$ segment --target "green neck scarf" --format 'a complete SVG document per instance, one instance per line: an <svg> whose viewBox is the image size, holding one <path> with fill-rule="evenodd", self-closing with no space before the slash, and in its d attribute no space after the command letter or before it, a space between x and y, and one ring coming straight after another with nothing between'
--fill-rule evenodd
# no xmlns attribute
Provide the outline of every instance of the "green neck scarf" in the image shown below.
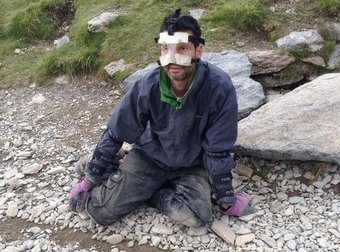
<svg viewBox="0 0 340 252"><path fill-rule="evenodd" d="M181 99L175 96L172 92L172 88L170 79L167 75L163 68L161 68L160 75L160 87L161 97L161 101L166 103L176 108L176 109L180 109L182 106L182 102L186 99ZM184 96L186 96L189 91L193 85L195 81L198 65L195 70L193 82L191 83L187 92Z"/></svg>

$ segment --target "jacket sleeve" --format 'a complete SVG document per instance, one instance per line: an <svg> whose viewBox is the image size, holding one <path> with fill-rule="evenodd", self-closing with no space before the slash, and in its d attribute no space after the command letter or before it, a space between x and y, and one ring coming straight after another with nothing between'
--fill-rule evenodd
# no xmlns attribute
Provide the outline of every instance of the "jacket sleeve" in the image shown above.
<svg viewBox="0 0 340 252"><path fill-rule="evenodd" d="M144 132L149 119L148 112L148 102L149 100L146 93L143 93L145 89L141 82L137 82L123 98L113 111L108 122L108 127L102 136L94 151L93 156L85 172L85 176L95 184L100 184L102 175L110 168L118 167L119 163L116 155L124 142L132 143L136 141L140 135Z"/></svg>
<svg viewBox="0 0 340 252"><path fill-rule="evenodd" d="M231 84L231 80L229 78L229 87L219 91L212 103L209 113L208 127L205 133L205 138L203 139L202 146L204 150L203 157L203 161L207 169L211 179L213 191L214 191L216 198L219 203L225 203L232 206L236 200L232 184L232 175L231 171L234 166L233 158L229 155L237 139L237 124L238 108L236 94L234 86Z"/></svg>

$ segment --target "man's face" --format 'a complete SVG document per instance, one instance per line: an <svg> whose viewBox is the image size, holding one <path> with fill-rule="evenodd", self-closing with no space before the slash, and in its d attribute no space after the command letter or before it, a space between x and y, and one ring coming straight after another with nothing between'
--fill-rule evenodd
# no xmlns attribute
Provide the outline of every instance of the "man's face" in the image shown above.
<svg viewBox="0 0 340 252"><path fill-rule="evenodd" d="M190 56L193 59L197 59L201 57L202 51L202 47L200 44L199 46L195 48L194 44L190 42L186 43L170 44L162 44L161 47L161 55L172 54L177 54ZM171 80L178 81L184 81L191 78L195 70L195 63L193 63L188 66L184 66L176 64L170 63L170 64L163 67L165 71ZM186 32L190 35L194 34L190 31Z"/></svg>

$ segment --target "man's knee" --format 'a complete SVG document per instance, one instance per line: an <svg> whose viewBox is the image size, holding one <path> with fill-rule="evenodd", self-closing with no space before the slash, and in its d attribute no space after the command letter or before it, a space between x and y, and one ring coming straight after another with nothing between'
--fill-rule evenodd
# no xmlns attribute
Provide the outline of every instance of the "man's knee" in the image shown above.
<svg viewBox="0 0 340 252"><path fill-rule="evenodd" d="M103 206L101 207L97 207L93 205L93 203L90 198L87 204L86 211L92 220L98 224L105 226L107 226L111 225L115 222L120 220L125 215L116 215L109 211Z"/></svg>
<svg viewBox="0 0 340 252"><path fill-rule="evenodd" d="M194 212L191 208L183 203L179 202L176 203L171 206L170 206L168 214L171 218L177 221L186 226L191 227L195 227L204 226L209 222L211 215L211 209L210 209L206 207L202 207L199 211Z"/></svg>
<svg viewBox="0 0 340 252"><path fill-rule="evenodd" d="M204 200L198 198L194 199L188 199L186 200L182 197L169 188L158 191L154 196L152 200L152 204L161 211L172 219L187 226L192 227L203 226L207 224L210 219L211 215L211 202L204 202Z"/></svg>

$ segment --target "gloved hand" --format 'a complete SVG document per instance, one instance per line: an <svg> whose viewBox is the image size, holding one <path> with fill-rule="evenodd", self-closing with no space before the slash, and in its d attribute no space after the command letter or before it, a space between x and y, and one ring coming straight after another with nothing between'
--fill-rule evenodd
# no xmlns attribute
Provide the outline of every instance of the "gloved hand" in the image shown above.
<svg viewBox="0 0 340 252"><path fill-rule="evenodd" d="M252 203L252 197L246 193L244 192L239 192L235 194L236 201L233 205L226 209L223 207L221 207L224 214L231 216L240 216L249 214L255 212L255 210L251 203Z"/></svg>
<svg viewBox="0 0 340 252"><path fill-rule="evenodd" d="M85 178L84 179L77 183L72 189L69 194L69 205L71 210L79 213L83 211L85 207L85 205L90 195L90 191L93 187L93 183L89 180Z"/></svg>

